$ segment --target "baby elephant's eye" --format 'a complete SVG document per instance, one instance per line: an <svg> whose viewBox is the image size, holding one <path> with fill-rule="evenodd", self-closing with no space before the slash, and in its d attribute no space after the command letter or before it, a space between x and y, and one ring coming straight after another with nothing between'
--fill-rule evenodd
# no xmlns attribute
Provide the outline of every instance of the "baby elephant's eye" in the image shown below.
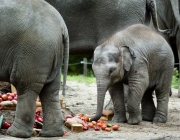
<svg viewBox="0 0 180 140"><path fill-rule="evenodd" d="M112 73L114 70L114 68L110 68L109 74L113 74Z"/></svg>

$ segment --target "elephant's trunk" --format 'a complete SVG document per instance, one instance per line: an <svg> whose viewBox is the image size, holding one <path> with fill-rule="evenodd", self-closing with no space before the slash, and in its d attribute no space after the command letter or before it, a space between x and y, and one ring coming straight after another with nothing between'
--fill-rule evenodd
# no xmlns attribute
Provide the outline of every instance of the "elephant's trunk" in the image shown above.
<svg viewBox="0 0 180 140"><path fill-rule="evenodd" d="M97 108L96 115L91 118L90 121L95 121L99 120L102 115L103 108L104 104L104 100L107 89L107 84L100 85L100 87L97 83L97 93L98 91L97 98Z"/></svg>

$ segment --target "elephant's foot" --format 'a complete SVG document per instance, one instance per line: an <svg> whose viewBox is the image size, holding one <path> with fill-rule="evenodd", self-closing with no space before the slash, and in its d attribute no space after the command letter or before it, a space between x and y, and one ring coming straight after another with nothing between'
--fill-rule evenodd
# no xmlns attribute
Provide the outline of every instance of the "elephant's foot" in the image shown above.
<svg viewBox="0 0 180 140"><path fill-rule="evenodd" d="M8 128L7 133L9 135L15 137L27 138L31 137L33 132L32 130L33 129L28 126L25 126L21 125L18 123L14 122L10 128Z"/></svg>
<svg viewBox="0 0 180 140"><path fill-rule="evenodd" d="M142 111L142 120L147 121L151 121L152 122L155 115L156 108L155 110L154 106L153 108L144 108Z"/></svg>
<svg viewBox="0 0 180 140"><path fill-rule="evenodd" d="M154 115L149 114L151 115L146 114L142 114L142 120L147 121L148 121L152 122L154 117Z"/></svg>
<svg viewBox="0 0 180 140"><path fill-rule="evenodd" d="M42 129L39 135L43 137L58 137L63 136L64 132L63 125L64 127L64 118L63 120L61 109L59 105L59 100L58 102L59 97L54 96L58 99L55 99L54 100L56 101L52 101L47 98L39 98L41 99L43 112L44 121ZM52 99L54 98L52 98L50 98Z"/></svg>
<svg viewBox="0 0 180 140"><path fill-rule="evenodd" d="M133 114L134 115L129 114L128 123L132 125L136 125L140 123L142 119L141 115Z"/></svg>
<svg viewBox="0 0 180 140"><path fill-rule="evenodd" d="M18 96L18 102L17 104L15 118L13 123L11 127L7 130L7 134L12 136L14 137L18 137L27 138L31 137L31 136L33 132L34 119L35 113L35 100L37 96L37 95L30 92L25 94Z"/></svg>
<svg viewBox="0 0 180 140"><path fill-rule="evenodd" d="M39 135L42 137L62 137L64 133L63 124L62 122L52 122L52 123L48 125L44 125L42 130L41 130Z"/></svg>
<svg viewBox="0 0 180 140"><path fill-rule="evenodd" d="M166 115L162 115L162 113L160 114L156 114L153 120L153 122L157 123L156 122L162 123L166 123L167 119L167 116Z"/></svg>
<svg viewBox="0 0 180 140"><path fill-rule="evenodd" d="M123 123L127 122L126 116L121 116L123 115L119 116L121 115L114 115L112 119L113 122L119 122Z"/></svg>

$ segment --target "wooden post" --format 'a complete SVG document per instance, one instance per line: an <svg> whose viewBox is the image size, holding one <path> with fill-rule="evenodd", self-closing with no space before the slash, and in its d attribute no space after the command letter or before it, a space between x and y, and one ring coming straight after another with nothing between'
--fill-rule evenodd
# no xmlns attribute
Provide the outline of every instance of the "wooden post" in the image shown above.
<svg viewBox="0 0 180 140"><path fill-rule="evenodd" d="M83 71L84 76L87 76L87 58L83 58L84 66L84 73Z"/></svg>

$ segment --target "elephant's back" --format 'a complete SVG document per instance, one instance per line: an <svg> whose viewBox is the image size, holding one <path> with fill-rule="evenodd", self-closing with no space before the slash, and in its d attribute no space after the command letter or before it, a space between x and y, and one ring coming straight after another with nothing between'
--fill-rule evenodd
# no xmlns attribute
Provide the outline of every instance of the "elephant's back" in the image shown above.
<svg viewBox="0 0 180 140"><path fill-rule="evenodd" d="M25 36L29 37L29 35L33 35L36 36L36 39L40 37L43 39L43 34L45 38L48 34L54 34L55 32L57 36L58 35L58 31L60 32L62 31L57 29L61 29L60 25L64 24L62 18L58 12L49 4L46 2L42 0L13 0L1 0L0 3L0 14L1 12L0 19L0 40L5 41L11 40L18 41L17 39L23 38ZM55 31L54 26L58 26L56 30ZM2 43L5 44L5 42Z"/></svg>
<svg viewBox="0 0 180 140"><path fill-rule="evenodd" d="M129 26L129 27L125 29L120 32L122 40L129 38L129 46L131 46L137 49L144 50L148 50L150 52L155 50L157 49L162 50L166 49L165 50L169 51L170 46L167 42L157 31L152 29L149 27L145 25L139 24L134 24L136 25Z"/></svg>
<svg viewBox="0 0 180 140"><path fill-rule="evenodd" d="M139 57L141 59L147 59L145 60L149 62L149 64L157 63L160 67L165 61L165 63L170 65L174 65L174 58L172 50L170 46L164 38L156 31L155 31L147 26L139 24L137 24L129 27L123 31L122 30L122 34L128 38L129 38L129 43L127 44L126 45L130 47L136 52L137 52L137 57Z"/></svg>
<svg viewBox="0 0 180 140"><path fill-rule="evenodd" d="M136 23L140 23L145 24L147 17L146 4L146 0L89 0L74 0L76 1L68 0L46 0L56 8L61 14L65 21L68 28L70 40L70 54L92 54L95 47L99 45L120 30L128 26Z"/></svg>

